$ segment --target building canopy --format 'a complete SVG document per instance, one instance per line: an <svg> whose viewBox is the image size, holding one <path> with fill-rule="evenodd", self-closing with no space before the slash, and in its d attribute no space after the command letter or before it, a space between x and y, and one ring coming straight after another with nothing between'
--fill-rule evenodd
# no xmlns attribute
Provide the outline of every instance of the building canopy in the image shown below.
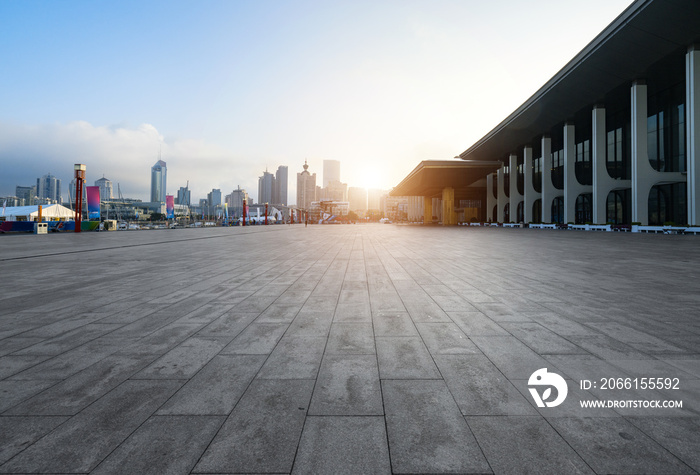
<svg viewBox="0 0 700 475"><path fill-rule="evenodd" d="M390 196L415 196L434 197L441 196L443 189L449 187L455 189L456 193L472 185L504 165L499 161L442 160L421 161L414 170L391 191Z"/></svg>

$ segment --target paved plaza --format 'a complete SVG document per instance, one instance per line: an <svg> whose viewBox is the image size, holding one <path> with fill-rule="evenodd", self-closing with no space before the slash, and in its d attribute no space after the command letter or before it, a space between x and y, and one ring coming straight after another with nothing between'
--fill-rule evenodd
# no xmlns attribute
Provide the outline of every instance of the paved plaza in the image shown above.
<svg viewBox="0 0 700 475"><path fill-rule="evenodd" d="M544 230L382 225L280 226L97 233L0 236L0 473L93 473L97 474L358 473L697 473L700 464L700 237ZM553 384L539 386L530 375L543 368L565 379L568 390ZM681 408L643 407L650 402L682 401ZM582 407L600 400L606 407Z"/></svg>

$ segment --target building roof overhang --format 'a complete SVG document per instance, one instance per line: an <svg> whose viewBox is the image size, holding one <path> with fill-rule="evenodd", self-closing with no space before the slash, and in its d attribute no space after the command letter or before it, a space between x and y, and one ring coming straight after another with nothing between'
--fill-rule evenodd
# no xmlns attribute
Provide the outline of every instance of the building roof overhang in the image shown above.
<svg viewBox="0 0 700 475"><path fill-rule="evenodd" d="M432 197L441 196L443 188L451 187L456 190L465 189L504 165L499 161L440 160L421 161L418 166L390 192L390 196L419 196Z"/></svg>
<svg viewBox="0 0 700 475"><path fill-rule="evenodd" d="M638 0L631 5L536 93L498 125L459 156L466 160L495 160L515 152L564 121L572 119L577 112L587 107L604 103L607 94L619 87L640 79L645 79L653 65L670 56L678 56L681 60L689 47L700 42L700 0Z"/></svg>

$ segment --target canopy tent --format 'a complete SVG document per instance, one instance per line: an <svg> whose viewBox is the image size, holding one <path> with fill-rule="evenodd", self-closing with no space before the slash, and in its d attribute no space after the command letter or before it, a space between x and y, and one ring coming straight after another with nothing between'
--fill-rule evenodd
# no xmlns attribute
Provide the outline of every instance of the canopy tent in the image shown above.
<svg viewBox="0 0 700 475"><path fill-rule="evenodd" d="M33 221L38 219L38 209L39 205L30 205L32 206L9 207L4 208L4 212L0 215L0 219L4 218L5 221ZM74 218L75 214L71 209L58 204L51 205L42 205L42 219L51 220L69 220Z"/></svg>

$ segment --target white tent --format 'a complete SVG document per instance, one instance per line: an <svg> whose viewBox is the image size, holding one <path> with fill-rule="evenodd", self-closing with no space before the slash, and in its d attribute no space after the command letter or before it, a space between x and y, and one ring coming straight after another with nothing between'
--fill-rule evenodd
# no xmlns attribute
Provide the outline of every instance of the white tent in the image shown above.
<svg viewBox="0 0 700 475"><path fill-rule="evenodd" d="M16 221L20 220L31 221L38 219L38 205L30 205L32 206L8 207L4 208L4 213L0 214L0 218L4 217L6 221ZM69 220L74 218L74 212L68 208L58 204L54 204L52 205L42 205L42 219L47 220Z"/></svg>

